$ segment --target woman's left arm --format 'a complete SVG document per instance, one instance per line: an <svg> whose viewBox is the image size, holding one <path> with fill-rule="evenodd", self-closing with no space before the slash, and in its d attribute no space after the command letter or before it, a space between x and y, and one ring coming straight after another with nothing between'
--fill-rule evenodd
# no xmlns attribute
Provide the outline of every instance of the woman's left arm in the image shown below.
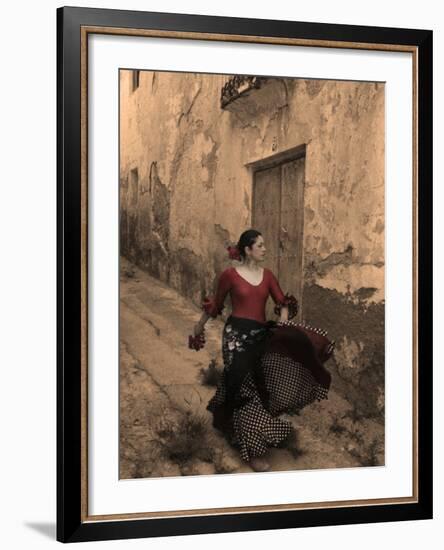
<svg viewBox="0 0 444 550"><path fill-rule="evenodd" d="M276 305L275 311L279 316L279 322L287 321L296 315L298 310L297 301L292 295L284 295L284 294L274 274L270 270L270 284L269 289L273 299Z"/></svg>

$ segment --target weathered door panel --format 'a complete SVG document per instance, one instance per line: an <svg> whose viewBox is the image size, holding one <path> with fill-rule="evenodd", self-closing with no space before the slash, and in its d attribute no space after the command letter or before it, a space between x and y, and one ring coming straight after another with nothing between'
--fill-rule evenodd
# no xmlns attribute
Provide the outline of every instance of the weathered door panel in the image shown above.
<svg viewBox="0 0 444 550"><path fill-rule="evenodd" d="M279 255L278 242L275 237L278 233L279 227L279 213L281 205L280 166L270 169L258 171L255 175L254 194L253 217L253 228L257 228L263 234L267 251L266 258L264 265L275 272L278 268L279 262Z"/></svg>
<svg viewBox="0 0 444 550"><path fill-rule="evenodd" d="M252 226L262 232L267 250L267 257L263 265L268 268L276 275L283 291L295 295L301 305L298 317L300 318L302 305L301 301L302 289L303 235L304 192L305 170L305 157L301 157L295 160L288 161L276 166L256 171L254 175ZM268 319L275 318L273 300L270 298L267 304L266 315Z"/></svg>
<svg viewBox="0 0 444 550"><path fill-rule="evenodd" d="M266 259L262 266L269 268L275 275L278 271L279 261L279 252L277 235L279 231L279 216L281 201L280 166L273 168L257 171L254 177L253 206L252 227L259 230L263 235L267 252L266 253ZM274 304L271 298L267 301L266 312L266 319L274 318Z"/></svg>
<svg viewBox="0 0 444 550"><path fill-rule="evenodd" d="M305 156L296 160L282 164L281 169L281 201L279 251L279 279L282 289L294 295L299 300L301 309L302 264L303 258L303 224L304 202Z"/></svg>

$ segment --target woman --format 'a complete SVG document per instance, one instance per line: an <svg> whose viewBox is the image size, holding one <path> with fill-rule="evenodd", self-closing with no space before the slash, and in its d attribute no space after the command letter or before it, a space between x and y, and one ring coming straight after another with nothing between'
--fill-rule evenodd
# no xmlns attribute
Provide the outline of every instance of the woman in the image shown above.
<svg viewBox="0 0 444 550"><path fill-rule="evenodd" d="M266 459L268 447L282 446L294 436L291 424L277 417L283 412L301 408L317 399L326 399L330 382L330 375L322 365L322 361L329 353L320 358L307 334L301 327L288 320L297 314L297 302L293 296L284 295L273 273L259 265L264 261L266 250L261 232L251 229L242 233L236 248L229 247L230 257L241 261L241 266L226 268L219 278L215 296L204 300L202 307L204 311L201 318L194 328L194 336L204 341L203 337L205 324L210 317L214 318L223 311L226 294L231 294L232 311L224 326L222 342L224 369L215 394L207 405L207 409L213 413L213 425L223 433L231 444L239 449L240 455L255 471L266 471L270 467ZM276 305L275 311L279 316L279 322L265 320L265 305L270 294Z"/></svg>

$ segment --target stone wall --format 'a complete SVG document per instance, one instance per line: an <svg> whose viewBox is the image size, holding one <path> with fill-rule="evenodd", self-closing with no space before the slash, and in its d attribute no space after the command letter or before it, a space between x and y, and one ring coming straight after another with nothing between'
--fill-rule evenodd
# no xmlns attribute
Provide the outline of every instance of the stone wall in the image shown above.
<svg viewBox="0 0 444 550"><path fill-rule="evenodd" d="M251 225L252 177L248 164L301 145L306 147L304 211L304 284L301 299L304 319L327 330L337 344L335 359L329 362L336 388L351 400L362 414L383 418L384 402L384 84L376 83L290 79L271 79L260 88L237 99L224 109L220 106L221 91L229 76L140 71L139 87L133 90L132 71L121 71L120 162L121 251L126 256L197 304L214 289L215 276L229 264L225 248L229 242L236 242L240 233Z"/></svg>

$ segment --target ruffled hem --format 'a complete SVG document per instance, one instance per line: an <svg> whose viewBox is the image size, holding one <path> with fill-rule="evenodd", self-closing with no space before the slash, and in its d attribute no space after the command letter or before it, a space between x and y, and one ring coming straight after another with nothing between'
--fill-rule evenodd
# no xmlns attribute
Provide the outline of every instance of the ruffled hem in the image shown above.
<svg viewBox="0 0 444 550"><path fill-rule="evenodd" d="M241 459L246 462L250 462L254 458L264 456L270 447L279 447L288 440L293 431L293 427L290 423L280 419L270 419L269 423L260 430L251 430L246 433L241 433L240 437L233 440L233 446L238 448Z"/></svg>
<svg viewBox="0 0 444 550"><path fill-rule="evenodd" d="M205 312L213 318L215 318L223 312L224 306L223 306L218 309L215 302L214 298L206 297L205 297L201 307Z"/></svg>
<svg viewBox="0 0 444 550"><path fill-rule="evenodd" d="M292 319L297 315L299 308L298 301L294 296L287 293L284 299L276 304L274 311L279 316L283 307L288 307L288 320Z"/></svg>
<svg viewBox="0 0 444 550"><path fill-rule="evenodd" d="M327 336L328 332L320 328L314 327L305 322L297 323L297 322L288 320L276 323L279 326L295 328L305 334L309 339L320 362L324 363L333 355L335 347L335 341L330 340Z"/></svg>

